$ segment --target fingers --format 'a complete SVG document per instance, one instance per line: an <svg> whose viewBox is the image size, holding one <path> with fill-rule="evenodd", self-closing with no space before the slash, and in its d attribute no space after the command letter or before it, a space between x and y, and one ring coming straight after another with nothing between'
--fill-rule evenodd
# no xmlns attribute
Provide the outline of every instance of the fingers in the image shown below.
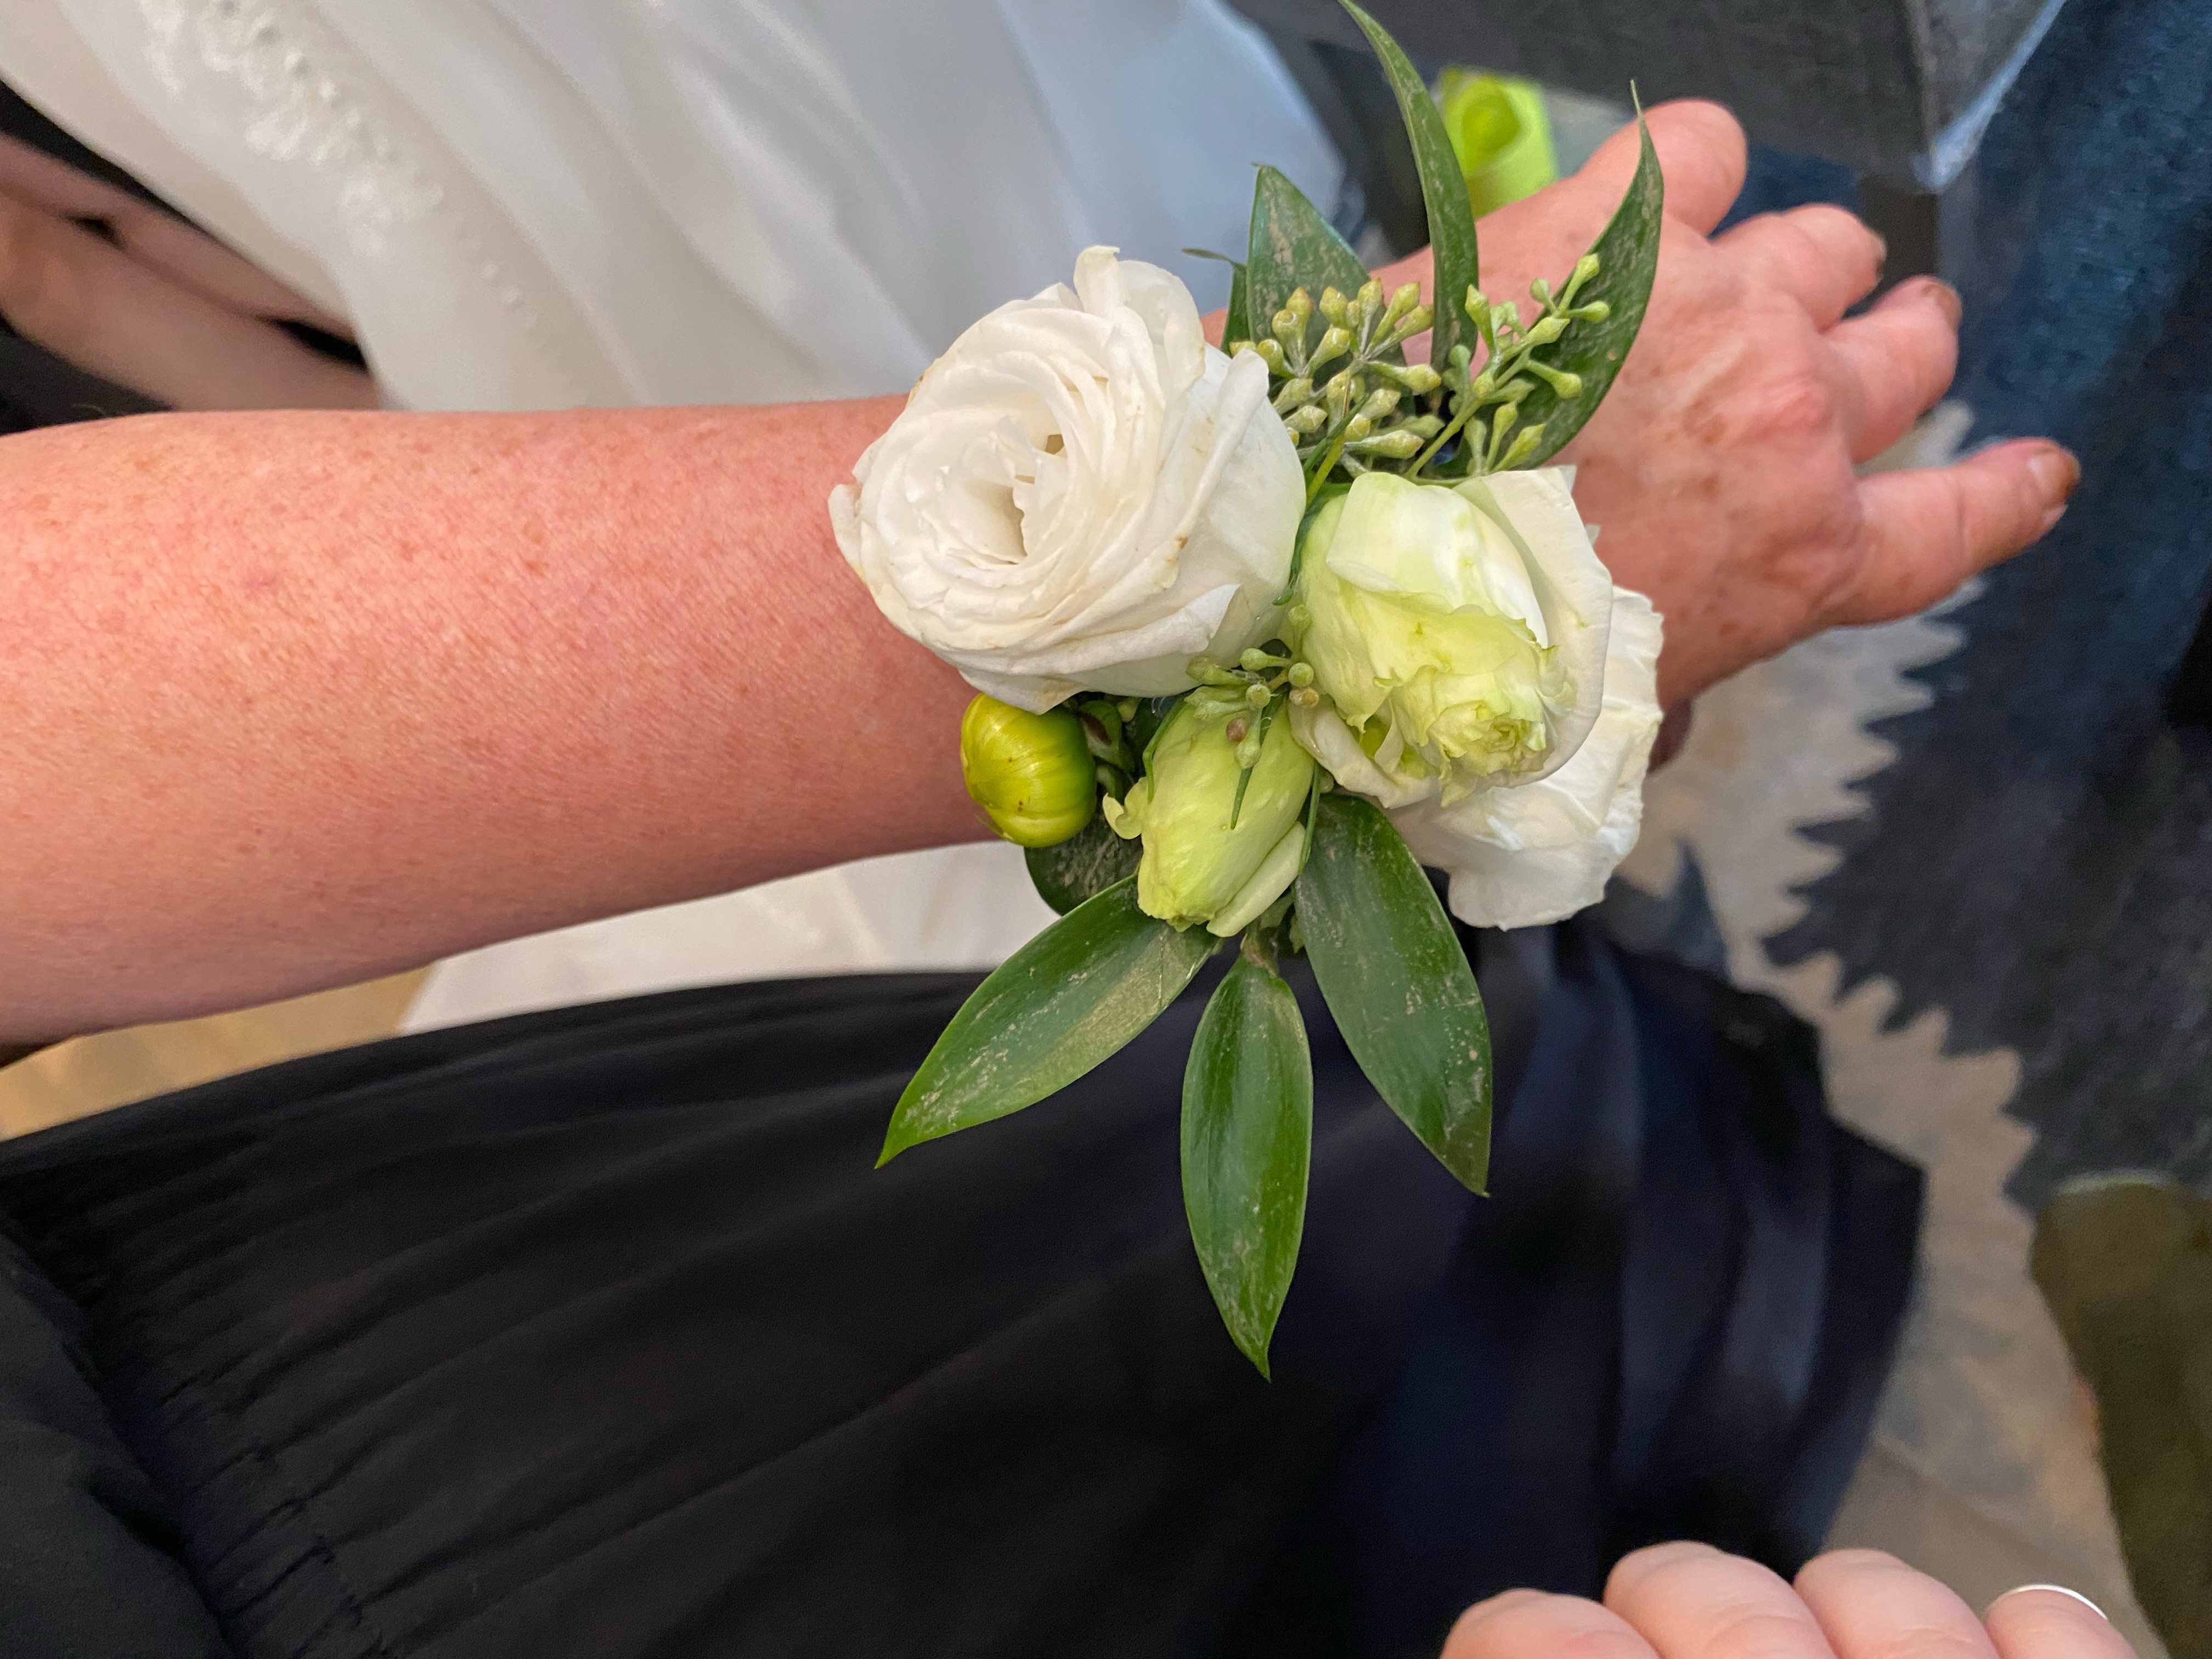
<svg viewBox="0 0 2212 1659"><path fill-rule="evenodd" d="M1946 1586L1881 1551L1841 1550L1814 1559L1798 1573L1795 1587L1838 1653L1893 1659L1996 1659L1996 1650L1973 1611Z"/></svg>
<svg viewBox="0 0 2212 1659"><path fill-rule="evenodd" d="M4 134L0 134L0 191L22 205L58 218L103 221L120 246L138 261L242 313L306 322L335 334L347 335L346 326L196 228Z"/></svg>
<svg viewBox="0 0 2212 1659"><path fill-rule="evenodd" d="M1780 289L1797 299L1821 330L1835 325L1850 306L1871 291L1879 279L1885 251L1881 240L1853 214L1828 204L1814 204L1777 213L1756 215L1715 238L1713 245L1735 258L1753 284Z"/></svg>
<svg viewBox="0 0 2212 1659"><path fill-rule="evenodd" d="M180 409L374 407L377 392L369 377L307 349L277 327L240 314L150 270L98 236L0 194L0 314L21 335L91 373Z"/></svg>
<svg viewBox="0 0 2212 1659"><path fill-rule="evenodd" d="M1620 1617L1592 1601L1577 1597L1516 1589L1468 1608L1455 1625L1443 1649L1441 1659L1525 1659L1540 1654L1547 1659L1656 1659L1655 1649Z"/></svg>
<svg viewBox="0 0 2212 1659"><path fill-rule="evenodd" d="M1678 100L1657 106L1644 113L1665 179L1667 214L1708 234L1727 213L1743 185L1747 162L1746 140L1741 125L1723 106L1700 100ZM1632 177L1640 150L1633 122L1611 136L1574 176L1576 185L1604 197L1608 212Z"/></svg>
<svg viewBox="0 0 2212 1659"><path fill-rule="evenodd" d="M1696 1543L1668 1543L1636 1551L1618 1563L1607 1584L1604 1604L1638 1630L1668 1659L1833 1659L1833 1652L1818 1622L1786 1583L1763 1565Z"/></svg>
<svg viewBox="0 0 2212 1659"><path fill-rule="evenodd" d="M1865 554L1855 580L1832 603L1823 620L1827 624L1869 623L1911 615L1950 593L1972 574L2021 551L2055 524L2080 476L2078 463L2064 448L2044 440L2022 440L1997 446L1948 467L1879 473L1858 483Z"/></svg>
<svg viewBox="0 0 2212 1659"><path fill-rule="evenodd" d="M2010 1591L1990 1605L1984 1620L2000 1659L2134 1659L2134 1650L2096 1607L2076 1593L2056 1586L2033 1585Z"/></svg>
<svg viewBox="0 0 2212 1659"><path fill-rule="evenodd" d="M1956 364L1960 301L1956 291L1938 279L1923 276L1900 284L1864 314L1837 323L1825 337L1833 353L1844 431L1854 462L1869 460L1902 437L1918 416L1938 401L1950 384Z"/></svg>

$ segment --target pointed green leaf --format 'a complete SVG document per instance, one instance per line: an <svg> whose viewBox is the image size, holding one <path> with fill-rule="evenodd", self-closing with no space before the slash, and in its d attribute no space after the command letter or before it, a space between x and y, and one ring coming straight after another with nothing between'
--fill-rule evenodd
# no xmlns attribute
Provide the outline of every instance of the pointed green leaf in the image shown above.
<svg viewBox="0 0 2212 1659"><path fill-rule="evenodd" d="M1303 285L1316 302L1323 287L1333 286L1347 295L1354 295L1370 276L1354 252L1294 183L1273 167L1258 168L1246 273L1248 320L1258 337L1265 337L1292 291ZM1317 307L1308 323L1309 344L1326 325ZM1402 351L1395 347L1381 356L1385 362L1402 362Z"/></svg>
<svg viewBox="0 0 2212 1659"><path fill-rule="evenodd" d="M1074 836L1048 847L1027 848L1024 860L1034 885L1044 902L1062 916L1116 884L1134 875L1141 856L1141 842L1116 836L1102 816L1096 816Z"/></svg>
<svg viewBox="0 0 2212 1659"><path fill-rule="evenodd" d="M1426 84L1391 35L1353 0L1340 0L1346 10L1364 32L1378 57L1398 103L1409 137L1424 197L1434 263L1432 297L1435 317L1430 360L1440 371L1448 365L1452 347L1463 343L1478 349L1478 334L1463 306L1467 290L1480 282L1477 231L1465 176L1438 108Z"/></svg>
<svg viewBox="0 0 2212 1659"><path fill-rule="evenodd" d="M1231 265L1232 272L1231 289L1225 310L1221 343L1224 350L1237 341L1252 338L1246 307L1246 267L1244 263L1211 249L1187 246L1180 251L1188 255L1217 261Z"/></svg>
<svg viewBox="0 0 2212 1659"><path fill-rule="evenodd" d="M1218 942L1200 927L1182 933L1139 909L1133 878L1123 880L1078 907L1031 940L985 981L957 1012L905 1090L893 1112L879 1164L908 1146L1012 1113L1043 1098L1089 1072L1139 1034L1173 1002Z"/></svg>
<svg viewBox="0 0 2212 1659"><path fill-rule="evenodd" d="M1664 187L1656 153L1639 112L1640 157L1634 176L1614 216L1589 251L1600 257L1600 272L1577 294L1577 306L1601 300L1610 309L1603 321L1576 319L1555 347L1538 352L1540 362L1581 376L1583 387L1574 398L1562 400L1549 385L1540 385L1520 406L1522 426L1544 425L1544 439L1522 467L1541 466L1579 431L1606 396L1636 339L1645 313L1658 259Z"/></svg>
<svg viewBox="0 0 2212 1659"><path fill-rule="evenodd" d="M1181 1132L1183 1190L1189 1227L1206 1279L1232 1340L1265 1376L1271 1335L1292 1278L1303 1231L1311 1139L1312 1076L1306 1036L1295 997L1283 980L1248 946L1212 995L1198 1027L1185 1073Z"/></svg>
<svg viewBox="0 0 2212 1659"><path fill-rule="evenodd" d="M1481 1193L1486 1178L1492 1109L1491 1050L1484 1006L1463 951L1428 879L1396 830L1372 803L1340 792L1319 799L1310 857L1295 887L1299 927L1316 979L1349 1048L1377 1091L1429 1150L1469 1189Z"/></svg>

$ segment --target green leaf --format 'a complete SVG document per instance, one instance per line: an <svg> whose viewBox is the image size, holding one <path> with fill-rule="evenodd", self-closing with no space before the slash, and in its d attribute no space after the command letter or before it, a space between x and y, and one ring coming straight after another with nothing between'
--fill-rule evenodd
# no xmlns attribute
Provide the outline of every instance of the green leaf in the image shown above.
<svg viewBox="0 0 2212 1659"><path fill-rule="evenodd" d="M1035 938L989 976L955 1015L903 1092L893 1113L878 1165L910 1146L1012 1113L1043 1098L1086 1073L1138 1036L1173 1002L1218 942L1200 927L1182 933L1139 909L1133 879L1125 879L1085 902Z"/></svg>
<svg viewBox="0 0 2212 1659"><path fill-rule="evenodd" d="M1329 793L1318 799L1310 857L1294 889L1303 943L1322 993L1354 1057L1383 1099L1463 1185L1481 1193L1486 1179L1492 1109L1491 1044L1481 1000L1465 955L1431 885L1396 830L1373 804L1346 793Z"/></svg>
<svg viewBox="0 0 2212 1659"><path fill-rule="evenodd" d="M1355 294L1370 275L1356 254L1295 184L1273 167L1261 166L1256 181L1246 276L1246 300L1250 325L1263 337L1293 290L1302 286L1316 302L1324 286L1334 286L1348 296ZM1317 307L1308 324L1309 345L1326 325ZM1393 346L1381 360L1402 362L1402 351Z"/></svg>
<svg viewBox="0 0 2212 1659"><path fill-rule="evenodd" d="M1463 306L1467 290L1480 282L1477 231L1465 176L1440 112L1426 84L1391 35L1353 0L1340 0L1346 10L1360 27L1376 53L1399 105L1411 144L1424 197L1434 263L1431 364L1441 371L1449 364L1451 348L1464 342L1472 349L1480 346L1475 329Z"/></svg>
<svg viewBox="0 0 2212 1659"><path fill-rule="evenodd" d="M1610 312L1601 322L1577 319L1553 348L1538 353L1540 362L1582 377L1582 390L1573 398L1562 400L1548 385L1540 385L1520 406L1523 426L1544 425L1544 439L1522 467L1541 466L1580 430L1604 398L1630 351L1644 317L1658 258L1664 189L1656 154L1639 111L1640 158L1629 187L1607 227L1589 251L1600 256L1601 270L1577 295L1577 306L1602 300Z"/></svg>
<svg viewBox="0 0 2212 1659"><path fill-rule="evenodd" d="M1229 264L1232 270L1231 284L1226 307L1221 343L1224 349L1238 340L1252 338L1246 307L1246 264L1211 249L1188 246L1180 250L1186 255L1209 259Z"/></svg>
<svg viewBox="0 0 2212 1659"><path fill-rule="evenodd" d="M1116 884L1133 876L1141 857L1141 842L1120 837L1107 824L1103 816L1096 816L1074 836L1048 847L1027 848L1025 857L1028 871L1038 894L1054 911L1063 915Z"/></svg>
<svg viewBox="0 0 2212 1659"><path fill-rule="evenodd" d="M1295 997L1283 980L1248 945L1210 1000L1195 1035L1185 1074L1181 1128L1182 1178L1187 1215L1202 1271L1231 1338L1265 1376L1271 1335L1293 1275L1303 1230L1311 1139L1312 1076L1306 1036Z"/></svg>

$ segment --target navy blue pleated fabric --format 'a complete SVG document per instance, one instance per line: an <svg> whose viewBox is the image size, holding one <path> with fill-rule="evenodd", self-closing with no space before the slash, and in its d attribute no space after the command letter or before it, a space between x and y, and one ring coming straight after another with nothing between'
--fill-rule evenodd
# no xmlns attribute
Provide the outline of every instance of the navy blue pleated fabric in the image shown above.
<svg viewBox="0 0 2212 1659"><path fill-rule="evenodd" d="M78 1343L113 1447L127 1448L167 1519L77 1581L87 1598L125 1596L133 1573L198 1587L167 1648L136 1638L72 1654L195 1655L290 1656L1106 1655L1421 1653L1465 1601L1514 1582L1589 1590L1615 1548L1665 1533L1708 1536L1789 1566L1815 1546L1863 1437L1908 1282L1918 1177L1825 1118L1810 1034L1772 1006L1620 955L1589 928L1476 939L1507 1097L1489 1200L1462 1192L1371 1094L1302 976L1317 1081L1313 1197L1299 1275L1263 1382L1222 1335L1183 1231L1174 1132L1182 1060L1204 988L1090 1078L1017 1117L872 1166L890 1101L974 980L921 975L715 988L501 1021L296 1061L0 1146L0 1204L52 1310L22 1322ZM77 1486L40 1513L49 1531L112 1524L119 1500ZM32 1485L4 1448L18 1400L0 1385L0 1537ZM0 1374L29 1363L39 1340L9 1336Z"/></svg>

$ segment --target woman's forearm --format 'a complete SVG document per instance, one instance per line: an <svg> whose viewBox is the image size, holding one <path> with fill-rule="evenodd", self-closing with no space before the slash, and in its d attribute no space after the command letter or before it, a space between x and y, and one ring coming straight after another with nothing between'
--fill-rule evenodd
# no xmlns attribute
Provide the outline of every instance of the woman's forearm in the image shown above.
<svg viewBox="0 0 2212 1659"><path fill-rule="evenodd" d="M834 861L980 834L946 741L967 690L948 668L890 629L844 568L827 527L825 497L899 405L885 400L779 407L513 415L160 415L0 440L0 1042L206 1011L372 975L523 932L731 888Z"/></svg>

